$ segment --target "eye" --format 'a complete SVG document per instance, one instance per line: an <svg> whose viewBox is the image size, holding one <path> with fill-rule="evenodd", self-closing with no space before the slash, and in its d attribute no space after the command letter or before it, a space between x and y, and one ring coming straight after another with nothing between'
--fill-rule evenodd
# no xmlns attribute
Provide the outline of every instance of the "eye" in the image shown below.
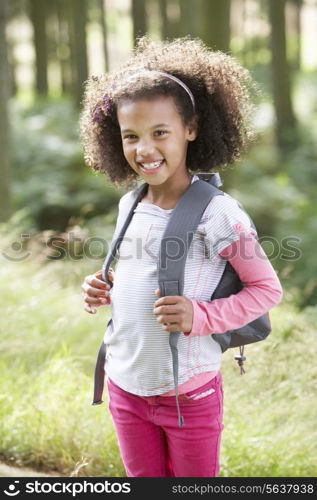
<svg viewBox="0 0 317 500"><path fill-rule="evenodd" d="M164 136L164 135L168 134L168 131L164 130L156 130L154 133L155 136L160 137Z"/></svg>
<svg viewBox="0 0 317 500"><path fill-rule="evenodd" d="M132 134L127 134L123 136L124 141L125 140L129 140L131 141L136 139L137 137L136 135Z"/></svg>

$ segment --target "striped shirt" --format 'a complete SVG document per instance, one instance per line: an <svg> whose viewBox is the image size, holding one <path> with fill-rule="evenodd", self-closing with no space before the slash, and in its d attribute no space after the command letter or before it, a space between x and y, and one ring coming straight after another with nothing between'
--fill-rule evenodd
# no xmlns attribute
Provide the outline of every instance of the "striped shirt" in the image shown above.
<svg viewBox="0 0 317 500"><path fill-rule="evenodd" d="M112 322L107 329L104 338L107 349L105 368L107 375L121 388L131 393L143 396L153 396L173 390L174 384L168 332L163 331L153 312L154 303L157 299L154 292L158 288L157 263L161 239L172 211L163 209L156 205L140 201L137 206L120 248L113 287L111 291ZM219 254L227 247L240 238L239 227L243 227L246 233L252 233L250 219L231 196L225 193L224 195L214 197L207 207L194 234L193 240L186 259L183 296L200 301L209 301L221 278L226 262ZM201 336L181 335L178 342L179 358L179 385L200 374L219 370L221 363L221 350L219 344L209 335ZM115 237L125 220L135 194L133 190L123 196L120 201ZM193 176L192 183L199 177Z"/></svg>

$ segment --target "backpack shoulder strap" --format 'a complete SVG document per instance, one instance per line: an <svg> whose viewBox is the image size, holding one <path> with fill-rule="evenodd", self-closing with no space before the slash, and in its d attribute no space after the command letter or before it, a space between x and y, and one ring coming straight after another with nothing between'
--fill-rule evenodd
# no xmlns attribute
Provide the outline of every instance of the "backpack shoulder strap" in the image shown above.
<svg viewBox="0 0 317 500"><path fill-rule="evenodd" d="M192 184L183 195L174 209L166 228L161 241L158 263L158 278L161 296L170 295L182 295L184 283L184 271L187 254L195 231L205 210L213 197L219 195L224 195L223 191L219 190L213 185L201 180L197 180Z"/></svg>
<svg viewBox="0 0 317 500"><path fill-rule="evenodd" d="M135 189L133 194L134 194L127 218L126 218L117 238L112 243L105 259L102 269L102 279L112 287L113 285L112 281L108 280L108 272L112 262L115 258L128 226L130 223L137 205L144 195L148 188L148 184L143 184ZM98 405L102 403L102 397L104 386L104 382L105 372L104 367L106 355L106 348L103 340L102 342L99 351L95 367L94 384L93 405ZM111 318L107 326L112 322Z"/></svg>
<svg viewBox="0 0 317 500"><path fill-rule="evenodd" d="M111 265L116 256L118 250L124 237L126 231L130 223L134 213L135 208L143 197L146 192L148 188L148 184L144 183L135 190L135 195L127 217L121 229L117 238L113 241L111 246L105 259L102 269L102 279L106 282L112 287L113 286L112 282L108 278L108 272Z"/></svg>
<svg viewBox="0 0 317 500"><path fill-rule="evenodd" d="M202 180L198 180L193 183L190 186L180 199L173 211L162 238L158 262L158 279L161 296L172 295L182 295L184 286L184 273L187 254L192 241L194 232L198 225L205 210L213 197L225 194L213 185ZM181 332L170 332L169 339L169 343L172 355L174 385L176 398L176 404L178 413L179 427L183 427L183 417L181 417L178 396L178 355L177 344Z"/></svg>

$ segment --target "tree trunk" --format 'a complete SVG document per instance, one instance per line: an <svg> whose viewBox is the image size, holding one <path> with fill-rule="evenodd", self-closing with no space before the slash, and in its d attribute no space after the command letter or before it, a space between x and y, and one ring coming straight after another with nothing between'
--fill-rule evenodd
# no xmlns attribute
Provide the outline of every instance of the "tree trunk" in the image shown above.
<svg viewBox="0 0 317 500"><path fill-rule="evenodd" d="M146 11L146 0L132 0L132 9L133 31L133 40L135 45L137 38L146 34L147 30Z"/></svg>
<svg viewBox="0 0 317 500"><path fill-rule="evenodd" d="M76 88L76 101L79 106L83 93L83 83L88 79L88 63L86 30L87 18L87 9L86 0L73 0L74 30L74 43L75 41L74 51L76 66L77 76L75 88Z"/></svg>
<svg viewBox="0 0 317 500"><path fill-rule="evenodd" d="M50 3L46 5L46 28L47 48L48 68L50 69L51 64L52 73L49 72L49 76L48 80L50 93L56 96L62 94L62 88L61 67L59 57L59 35L58 6L58 0L50 0Z"/></svg>
<svg viewBox="0 0 317 500"><path fill-rule="evenodd" d="M199 26L198 11L197 4L191 0L181 0L180 5L180 36L184 36L188 35L197 36L199 30Z"/></svg>
<svg viewBox="0 0 317 500"><path fill-rule="evenodd" d="M161 20L161 34L163 39L166 39L168 36L168 27L167 8L167 0L159 0L159 8Z"/></svg>
<svg viewBox="0 0 317 500"><path fill-rule="evenodd" d="M59 61L61 73L61 78L62 94L71 94L72 90L72 63L71 58L70 39L69 28L70 30L67 8L65 12L65 0L57 0L58 31L58 49Z"/></svg>
<svg viewBox="0 0 317 500"><path fill-rule="evenodd" d="M181 20L181 12L180 3L184 0L168 0L167 5L167 19L168 21L167 25L168 37L172 39L181 36L180 30L181 28L180 24Z"/></svg>
<svg viewBox="0 0 317 500"><path fill-rule="evenodd" d="M87 52L86 33L87 13L86 0L70 0L68 7L69 32L71 52L72 80L72 85L75 104L79 107L81 103L83 94L83 83L88 77L88 63Z"/></svg>
<svg viewBox="0 0 317 500"><path fill-rule="evenodd" d="M295 67L296 71L300 71L301 69L301 38L302 34L301 23L301 11L303 3L303 0L297 0L295 3L295 19L296 27L295 25L296 31L296 43L297 41L296 48Z"/></svg>
<svg viewBox="0 0 317 500"><path fill-rule="evenodd" d="M283 150L287 150L294 143L295 135L295 128L296 122L292 107L290 79L289 74L289 68L287 60L286 45L285 20L285 0L269 0L269 15L271 26L272 69L272 75L273 95L276 117L276 132L278 145Z"/></svg>
<svg viewBox="0 0 317 500"><path fill-rule="evenodd" d="M227 53L230 49L230 8L231 0L200 0L197 5L201 6L201 31L200 35L204 42L213 50L220 50Z"/></svg>
<svg viewBox="0 0 317 500"><path fill-rule="evenodd" d="M1 0L0 5L0 114L1 118L0 123L0 149L1 153L0 160L0 173L1 177L0 188L0 221L7 221L11 213L11 198L10 194L11 178L11 166L10 155L9 130L8 107L8 101L10 93L8 59L6 37L6 32L5 32L8 13L8 0Z"/></svg>
<svg viewBox="0 0 317 500"><path fill-rule="evenodd" d="M48 63L47 58L47 50L46 27L46 2L42 0L31 0L30 7L30 16L33 27L36 62L36 89L39 94L43 95L47 95L48 91L48 86L47 67Z"/></svg>
<svg viewBox="0 0 317 500"><path fill-rule="evenodd" d="M103 41L104 64L104 65L106 73L107 72L109 71L109 62L108 43L107 41L108 37L106 19L106 3L105 5L106 0L99 0L100 16L100 22L102 31Z"/></svg>
<svg viewBox="0 0 317 500"><path fill-rule="evenodd" d="M15 96L17 93L18 88L16 76L16 62L14 54L14 46L12 42L7 41L7 52L9 69L10 79L10 88L11 96Z"/></svg>

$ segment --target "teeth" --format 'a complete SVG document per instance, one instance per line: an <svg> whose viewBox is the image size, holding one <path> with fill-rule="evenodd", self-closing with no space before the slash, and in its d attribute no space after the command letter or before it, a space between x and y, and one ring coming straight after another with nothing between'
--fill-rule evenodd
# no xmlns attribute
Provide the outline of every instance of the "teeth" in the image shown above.
<svg viewBox="0 0 317 500"><path fill-rule="evenodd" d="M142 167L146 169L154 169L159 167L163 160L160 160L160 161L148 163L141 163Z"/></svg>

